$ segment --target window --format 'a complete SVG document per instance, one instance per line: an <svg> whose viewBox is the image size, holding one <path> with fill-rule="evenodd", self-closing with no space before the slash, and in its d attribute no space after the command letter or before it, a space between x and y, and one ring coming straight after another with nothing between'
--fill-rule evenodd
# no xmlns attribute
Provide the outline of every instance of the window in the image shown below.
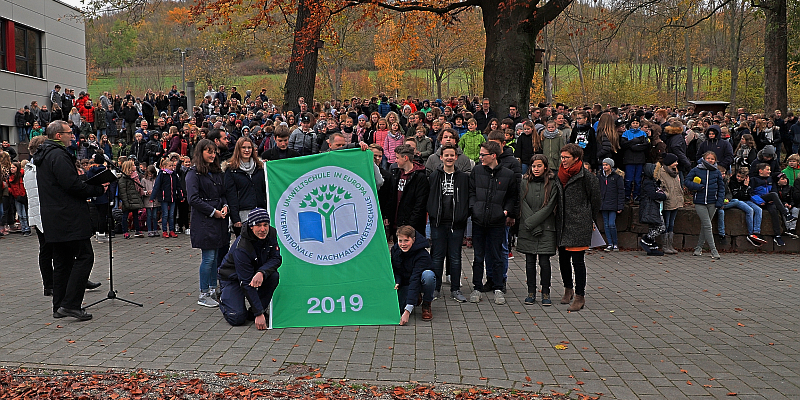
<svg viewBox="0 0 800 400"><path fill-rule="evenodd" d="M40 45L40 33L31 29L19 25L15 25L14 30L15 36L14 41L15 45L16 71L18 73L42 78L41 70L40 55L41 48Z"/></svg>

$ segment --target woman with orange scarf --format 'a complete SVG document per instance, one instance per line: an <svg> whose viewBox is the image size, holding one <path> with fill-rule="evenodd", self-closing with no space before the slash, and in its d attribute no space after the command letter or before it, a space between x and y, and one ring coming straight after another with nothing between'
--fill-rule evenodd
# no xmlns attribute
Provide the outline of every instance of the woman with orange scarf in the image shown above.
<svg viewBox="0 0 800 400"><path fill-rule="evenodd" d="M562 194L557 212L558 218L558 250L560 270L565 289L565 293L561 300L561 304L571 304L568 311L577 311L583 308L585 303L586 269L584 258L584 251L588 249L591 243L594 217L600 210L600 198L599 183L596 176L584 168L582 163L583 151L577 144L572 143L561 147L560 164L558 171L558 182ZM573 269L575 276L574 289L572 279Z"/></svg>

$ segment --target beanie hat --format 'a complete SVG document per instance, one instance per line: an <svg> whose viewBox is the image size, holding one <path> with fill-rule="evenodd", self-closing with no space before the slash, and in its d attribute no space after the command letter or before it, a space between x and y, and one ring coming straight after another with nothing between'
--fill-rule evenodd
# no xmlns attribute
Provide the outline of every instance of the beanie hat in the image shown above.
<svg viewBox="0 0 800 400"><path fill-rule="evenodd" d="M667 153L663 155L662 165L671 165L678 161L678 157L674 154L670 153Z"/></svg>
<svg viewBox="0 0 800 400"><path fill-rule="evenodd" d="M261 208L255 208L249 212L247 219L247 225L252 227L260 223L266 222L268 225L270 222L270 217L268 213L265 209Z"/></svg>
<svg viewBox="0 0 800 400"><path fill-rule="evenodd" d="M776 154L775 147L772 145L767 145L763 148L762 153L765 156L774 157Z"/></svg>
<svg viewBox="0 0 800 400"><path fill-rule="evenodd" d="M602 160L603 165L604 164L607 164L612 168L616 167L615 166L614 160L610 158L606 158Z"/></svg>

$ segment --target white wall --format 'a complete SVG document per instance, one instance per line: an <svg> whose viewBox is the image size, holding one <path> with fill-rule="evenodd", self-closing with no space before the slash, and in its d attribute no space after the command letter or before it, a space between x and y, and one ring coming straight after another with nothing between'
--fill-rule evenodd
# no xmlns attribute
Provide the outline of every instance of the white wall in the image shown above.
<svg viewBox="0 0 800 400"><path fill-rule="evenodd" d="M86 90L85 26L79 10L57 0L0 0L0 17L42 32L41 39L41 59L43 79L35 78L0 69L0 126L9 127L9 141L16 144L17 134L14 124L14 115L19 108L36 100L40 105L44 104L49 106L49 93L57 83L63 88L75 89L76 94Z"/></svg>

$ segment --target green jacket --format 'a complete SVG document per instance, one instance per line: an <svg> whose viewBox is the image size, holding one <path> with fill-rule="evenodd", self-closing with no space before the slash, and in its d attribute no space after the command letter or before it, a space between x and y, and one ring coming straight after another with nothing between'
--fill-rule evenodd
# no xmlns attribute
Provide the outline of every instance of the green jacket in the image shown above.
<svg viewBox="0 0 800 400"><path fill-rule="evenodd" d="M557 250L557 227L555 209L559 201L560 187L556 181L558 177L552 177L550 193L546 206L542 207L545 197L545 191L544 182L529 182L523 178L520 188L520 221L517 245L517 251L528 254L534 254L555 255Z"/></svg>
<svg viewBox="0 0 800 400"><path fill-rule="evenodd" d="M551 139L542 136L542 152L548 159L548 165L551 170L557 171L560 166L560 150L566 143L566 139L560 132L557 136Z"/></svg>
<svg viewBox="0 0 800 400"><path fill-rule="evenodd" d="M480 147L486 140L482 134L478 129L477 131L467 131L459 140L459 146L462 150L465 155L477 163L479 161Z"/></svg>

